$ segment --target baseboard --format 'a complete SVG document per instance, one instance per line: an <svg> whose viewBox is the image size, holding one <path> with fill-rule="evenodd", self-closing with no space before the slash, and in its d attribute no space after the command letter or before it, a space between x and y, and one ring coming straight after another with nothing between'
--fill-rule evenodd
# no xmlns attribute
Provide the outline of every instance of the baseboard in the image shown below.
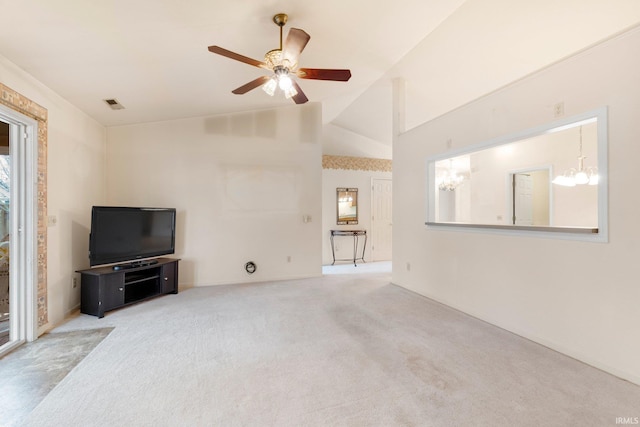
<svg viewBox="0 0 640 427"><path fill-rule="evenodd" d="M591 357L578 351L576 351L559 343L516 328L502 326L494 319L487 318L480 314L464 309L449 301L438 298L430 294L424 294L398 284L392 283L394 285L414 294L428 299L488 324L548 348L583 363L626 381L640 385L640 376L627 371L616 368Z"/></svg>
<svg viewBox="0 0 640 427"><path fill-rule="evenodd" d="M186 285L180 284L180 290L184 289L204 287L213 286L234 285L239 284L258 283L262 283L280 281L297 280L304 279L319 278L323 276L321 272L317 275L310 276L308 275L297 275L281 276L266 278L262 278L254 280L250 280L250 276L246 280L228 281L212 282L196 284L188 284Z"/></svg>

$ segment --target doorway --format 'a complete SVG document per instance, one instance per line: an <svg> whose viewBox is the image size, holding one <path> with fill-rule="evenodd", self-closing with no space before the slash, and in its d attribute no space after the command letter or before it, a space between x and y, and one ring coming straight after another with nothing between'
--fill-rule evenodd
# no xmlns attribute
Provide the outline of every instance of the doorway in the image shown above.
<svg viewBox="0 0 640 427"><path fill-rule="evenodd" d="M36 310L37 256L36 243L37 221L37 207L35 185L37 174L37 143L34 138L38 127L35 121L15 111L6 108L0 105L0 356L26 341L30 341L36 338Z"/></svg>

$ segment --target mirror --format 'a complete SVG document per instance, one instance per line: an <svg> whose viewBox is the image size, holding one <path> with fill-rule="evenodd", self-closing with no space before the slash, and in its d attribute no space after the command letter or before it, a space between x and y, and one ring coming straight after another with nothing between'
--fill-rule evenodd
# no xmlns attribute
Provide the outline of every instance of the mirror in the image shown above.
<svg viewBox="0 0 640 427"><path fill-rule="evenodd" d="M606 159L607 147L606 110L605 108L559 121L497 140L479 144L464 150L434 157L427 161L428 201L427 225L441 225L535 231L594 234L603 234L607 224Z"/></svg>
<svg viewBox="0 0 640 427"><path fill-rule="evenodd" d="M358 208L357 204L358 188L337 188L337 225L345 225L358 224Z"/></svg>

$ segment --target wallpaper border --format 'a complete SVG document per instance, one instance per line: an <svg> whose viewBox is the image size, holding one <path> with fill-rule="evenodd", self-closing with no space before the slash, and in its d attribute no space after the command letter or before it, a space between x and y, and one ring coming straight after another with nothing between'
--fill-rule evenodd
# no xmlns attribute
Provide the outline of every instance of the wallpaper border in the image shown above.
<svg viewBox="0 0 640 427"><path fill-rule="evenodd" d="M367 171L388 172L392 172L392 160L386 159L381 159L358 157L343 156L323 155L322 158L322 165L323 169L332 169L355 170Z"/></svg>

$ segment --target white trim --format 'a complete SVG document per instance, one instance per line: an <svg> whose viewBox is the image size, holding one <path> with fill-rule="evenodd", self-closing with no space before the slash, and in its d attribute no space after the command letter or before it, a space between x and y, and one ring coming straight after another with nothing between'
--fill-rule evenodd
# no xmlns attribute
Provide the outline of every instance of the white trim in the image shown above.
<svg viewBox="0 0 640 427"><path fill-rule="evenodd" d="M541 135L556 132L568 128L597 121L598 172L599 176L598 191L598 234L578 234L574 233L515 230L493 229L484 225L479 226L475 230L472 224L465 224L465 227L457 227L455 231L505 234L573 240L579 240L602 243L608 243L608 110L605 106L577 115L561 119L525 130L492 139L465 147L455 149L429 157L426 161L426 222L429 228L454 231L452 227L445 223L436 223L435 218L436 207L434 186L435 178L435 163L438 161L482 150Z"/></svg>

